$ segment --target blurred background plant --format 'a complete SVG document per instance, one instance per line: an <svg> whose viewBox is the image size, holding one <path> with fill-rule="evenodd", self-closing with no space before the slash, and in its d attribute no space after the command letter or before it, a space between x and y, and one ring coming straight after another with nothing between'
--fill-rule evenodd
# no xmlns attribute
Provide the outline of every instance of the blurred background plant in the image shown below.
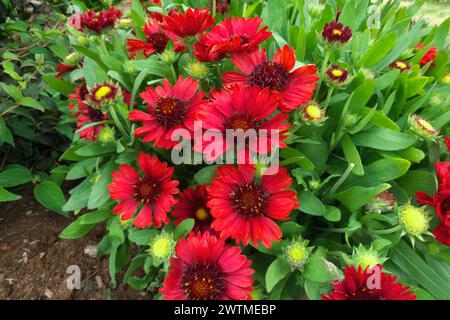
<svg viewBox="0 0 450 320"><path fill-rule="evenodd" d="M61 13L67 9L66 3L61 1L18 1L0 0L0 167L0 202L18 200L21 196L5 189L32 182L37 183L48 179L58 185L57 173L51 171L57 162L60 154L65 148L72 134L72 130L62 114L67 108L67 104L57 91L50 90L45 81L62 81L55 78L55 70L60 61L68 55L66 38L62 30L66 17Z"/></svg>

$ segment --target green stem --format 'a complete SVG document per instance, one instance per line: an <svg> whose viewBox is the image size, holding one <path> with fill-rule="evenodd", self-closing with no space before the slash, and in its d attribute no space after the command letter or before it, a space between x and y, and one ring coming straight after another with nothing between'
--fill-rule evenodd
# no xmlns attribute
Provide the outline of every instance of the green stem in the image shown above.
<svg viewBox="0 0 450 320"><path fill-rule="evenodd" d="M325 228L315 227L313 228L319 231L321 231L333 233L345 233L347 230L347 228Z"/></svg>
<svg viewBox="0 0 450 320"><path fill-rule="evenodd" d="M378 230L371 230L371 233L378 235L382 235L394 233L400 230L401 230L402 227L399 223L398 225L388 229Z"/></svg>
<svg viewBox="0 0 450 320"><path fill-rule="evenodd" d="M355 164L354 163L350 163L344 173L333 186L328 193L326 197L327 198L328 198L333 195L336 191L345 181L355 166Z"/></svg>
<svg viewBox="0 0 450 320"><path fill-rule="evenodd" d="M109 112L111 115L115 124L123 136L128 140L130 140L130 137L128 133L123 126L118 117L112 105L110 105L109 108Z"/></svg>
<svg viewBox="0 0 450 320"><path fill-rule="evenodd" d="M334 89L334 87L331 87L328 91L326 100L325 101L324 105L324 109L327 109L329 105L331 97L333 93Z"/></svg>
<svg viewBox="0 0 450 320"><path fill-rule="evenodd" d="M322 63L319 82L317 86L315 97L316 101L318 98L319 93L321 86L321 84L325 75L326 70L331 53L331 49L327 48L326 47L326 51L324 59Z"/></svg>

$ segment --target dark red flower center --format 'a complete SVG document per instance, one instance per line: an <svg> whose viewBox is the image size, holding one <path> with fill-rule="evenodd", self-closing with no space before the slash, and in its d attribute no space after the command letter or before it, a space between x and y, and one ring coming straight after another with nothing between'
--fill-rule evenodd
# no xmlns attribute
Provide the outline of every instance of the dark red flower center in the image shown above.
<svg viewBox="0 0 450 320"><path fill-rule="evenodd" d="M245 131L249 129L257 129L258 124L257 123L254 119L247 114L241 113L237 113L233 115L225 122L225 124L224 125L226 129L232 129L236 130L241 129Z"/></svg>
<svg viewBox="0 0 450 320"><path fill-rule="evenodd" d="M354 292L351 292L347 294L349 300L385 300L385 298L379 290L372 290L366 287L361 287L358 291Z"/></svg>
<svg viewBox="0 0 450 320"><path fill-rule="evenodd" d="M104 120L104 116L102 112L98 109L93 108L89 107L88 108L88 115L92 122L100 122Z"/></svg>
<svg viewBox="0 0 450 320"><path fill-rule="evenodd" d="M164 51L169 40L169 38L163 33L154 33L146 37L151 44L152 42L153 47L157 53L161 53Z"/></svg>
<svg viewBox="0 0 450 320"><path fill-rule="evenodd" d="M166 127L172 127L179 124L183 123L185 117L186 111L186 104L180 100L172 97L165 97L167 98L162 98L158 100L157 104L153 108L153 114L159 124Z"/></svg>
<svg viewBox="0 0 450 320"><path fill-rule="evenodd" d="M225 281L223 273L220 269L217 264L208 263L204 264L197 264L189 265L186 269L182 281L183 291L186 297L192 300L215 300L220 298L223 296L225 289Z"/></svg>
<svg viewBox="0 0 450 320"><path fill-rule="evenodd" d="M264 213L265 204L266 196L265 192L258 186L254 183L249 183L240 187L234 196L233 199L235 206L239 213L240 214L245 217L252 217L260 215Z"/></svg>
<svg viewBox="0 0 450 320"><path fill-rule="evenodd" d="M271 62L264 62L260 64L255 67L250 75L250 85L257 85L263 88L267 87L273 90L281 91L287 86L289 73L281 64L275 62L269 61Z"/></svg>
<svg viewBox="0 0 450 320"><path fill-rule="evenodd" d="M160 183L153 180L154 179L148 178L144 178L136 183L134 186L135 197L141 202L145 204L147 204L153 201L159 196L160 188Z"/></svg>

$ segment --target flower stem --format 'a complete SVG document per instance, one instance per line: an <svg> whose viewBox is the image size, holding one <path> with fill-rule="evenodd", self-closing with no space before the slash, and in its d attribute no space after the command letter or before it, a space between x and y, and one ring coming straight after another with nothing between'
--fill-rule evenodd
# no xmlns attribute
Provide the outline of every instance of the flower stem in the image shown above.
<svg viewBox="0 0 450 320"><path fill-rule="evenodd" d="M320 78L317 87L315 95L315 99L317 100L321 86L321 84L325 75L326 70L331 53L331 50L328 48L326 48L326 51L324 59L322 63L321 69L320 72Z"/></svg>
<svg viewBox="0 0 450 320"><path fill-rule="evenodd" d="M355 164L354 163L350 163L347 168L345 172L343 174L333 186L328 193L326 197L327 198L328 198L333 195L336 191L345 181L355 166Z"/></svg>
<svg viewBox="0 0 450 320"><path fill-rule="evenodd" d="M394 233L400 230L401 230L402 227L399 223L398 225L391 228L380 230L371 230L372 233L378 235L382 235Z"/></svg>

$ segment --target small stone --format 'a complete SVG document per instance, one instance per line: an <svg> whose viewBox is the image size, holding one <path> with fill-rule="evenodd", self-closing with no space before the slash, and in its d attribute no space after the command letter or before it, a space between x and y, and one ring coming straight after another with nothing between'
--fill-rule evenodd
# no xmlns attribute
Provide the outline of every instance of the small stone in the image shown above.
<svg viewBox="0 0 450 320"><path fill-rule="evenodd" d="M32 210L28 210L25 214L26 216L30 216L32 214Z"/></svg>
<svg viewBox="0 0 450 320"><path fill-rule="evenodd" d="M98 288L101 289L103 286L103 282L101 277L97 275L96 277L95 275L95 279L97 283Z"/></svg>
<svg viewBox="0 0 450 320"><path fill-rule="evenodd" d="M52 299L53 295L53 292L47 288L46 287L44 294L48 299Z"/></svg>
<svg viewBox="0 0 450 320"><path fill-rule="evenodd" d="M97 256L97 246L91 245L89 245L84 248L84 253L89 256L89 257L94 258Z"/></svg>

